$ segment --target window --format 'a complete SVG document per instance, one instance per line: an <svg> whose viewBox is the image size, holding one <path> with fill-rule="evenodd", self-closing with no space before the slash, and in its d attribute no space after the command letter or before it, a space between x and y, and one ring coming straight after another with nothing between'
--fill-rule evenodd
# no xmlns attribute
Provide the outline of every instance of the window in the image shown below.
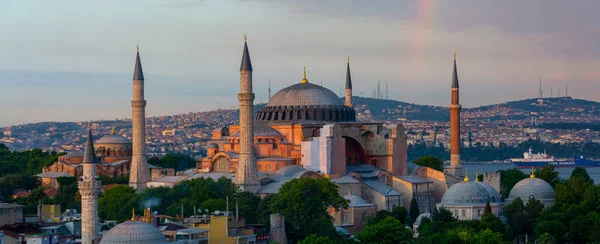
<svg viewBox="0 0 600 244"><path fill-rule="evenodd" d="M362 212L362 214L361 218L362 222L365 222L367 219L367 213L366 212Z"/></svg>
<svg viewBox="0 0 600 244"><path fill-rule="evenodd" d="M266 171L270 171L271 170L271 166L272 165L268 164L266 166Z"/></svg>
<svg viewBox="0 0 600 244"><path fill-rule="evenodd" d="M350 219L350 215L349 211L345 211L344 214L344 218L343 223L351 223Z"/></svg>
<svg viewBox="0 0 600 244"><path fill-rule="evenodd" d="M462 216L465 217L466 215L466 210L463 209L461 212L462 212Z"/></svg>
<svg viewBox="0 0 600 244"><path fill-rule="evenodd" d="M279 170L280 169L280 165L278 164L276 164L276 170Z"/></svg>
<svg viewBox="0 0 600 244"><path fill-rule="evenodd" d="M481 216L481 209L478 209L478 216Z"/></svg>

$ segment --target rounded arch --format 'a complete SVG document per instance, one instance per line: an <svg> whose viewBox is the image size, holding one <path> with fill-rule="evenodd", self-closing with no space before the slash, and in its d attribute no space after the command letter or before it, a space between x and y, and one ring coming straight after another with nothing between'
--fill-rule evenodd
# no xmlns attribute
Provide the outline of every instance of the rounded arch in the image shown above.
<svg viewBox="0 0 600 244"><path fill-rule="evenodd" d="M231 164L231 159L229 155L223 152L219 152L214 155L212 160L211 167L213 172L230 172Z"/></svg>
<svg viewBox="0 0 600 244"><path fill-rule="evenodd" d="M366 162L366 155L363 147L360 142L353 138L344 136L346 148L345 149L346 160L346 164L365 164Z"/></svg>

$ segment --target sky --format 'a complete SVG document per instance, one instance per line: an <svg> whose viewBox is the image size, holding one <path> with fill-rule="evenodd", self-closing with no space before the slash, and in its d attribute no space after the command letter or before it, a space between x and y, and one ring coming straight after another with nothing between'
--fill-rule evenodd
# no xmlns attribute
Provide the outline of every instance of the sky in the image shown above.
<svg viewBox="0 0 600 244"><path fill-rule="evenodd" d="M449 105L453 52L457 54L462 106L472 107L538 96L538 81L542 78L544 97L564 91L567 84L570 97L600 101L600 14L600 0L565 1L561 0L437 0L403 1L393 0L363 1L333 0L15 0L0 0L0 126L43 121L81 121L131 117L132 77L136 46L139 44L144 71L148 116L155 116L236 107L239 88L239 72L244 32L247 36L254 72L255 103L268 101L267 87L270 79L272 93L302 80L302 69L306 65L309 82L323 85L338 94L345 82L346 58L350 57L354 95L370 97L376 81L387 82L389 98L412 103L444 106Z"/></svg>

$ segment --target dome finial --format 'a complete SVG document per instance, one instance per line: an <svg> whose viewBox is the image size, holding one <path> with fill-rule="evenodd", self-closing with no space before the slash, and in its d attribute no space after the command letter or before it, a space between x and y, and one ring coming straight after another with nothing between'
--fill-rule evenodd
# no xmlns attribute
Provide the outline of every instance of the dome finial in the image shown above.
<svg viewBox="0 0 600 244"><path fill-rule="evenodd" d="M308 83L308 81L306 77L306 68L304 65L304 69L303 80L302 78L301 83Z"/></svg>
<svg viewBox="0 0 600 244"><path fill-rule="evenodd" d="M134 221L135 219L135 211L133 207L132 210L132 216L131 220Z"/></svg>
<svg viewBox="0 0 600 244"><path fill-rule="evenodd" d="M247 37L245 32L244 35L244 40L247 41Z"/></svg>
<svg viewBox="0 0 600 244"><path fill-rule="evenodd" d="M480 181L478 179L478 171L476 171L475 180L476 182Z"/></svg>
<svg viewBox="0 0 600 244"><path fill-rule="evenodd" d="M115 127L113 126L111 130L111 134L114 135L115 133Z"/></svg>
<svg viewBox="0 0 600 244"><path fill-rule="evenodd" d="M468 174L468 169L465 169L465 175L464 182L468 182L469 181Z"/></svg>
<svg viewBox="0 0 600 244"><path fill-rule="evenodd" d="M456 52L454 52L453 57L454 55L454 60L456 60Z"/></svg>
<svg viewBox="0 0 600 244"><path fill-rule="evenodd" d="M530 178L535 178L534 169L532 165L532 170L530 176Z"/></svg>

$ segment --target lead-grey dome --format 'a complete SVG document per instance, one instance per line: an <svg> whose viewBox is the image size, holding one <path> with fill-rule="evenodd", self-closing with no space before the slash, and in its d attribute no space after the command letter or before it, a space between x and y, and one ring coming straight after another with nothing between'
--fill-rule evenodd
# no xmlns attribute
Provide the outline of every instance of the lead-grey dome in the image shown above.
<svg viewBox="0 0 600 244"><path fill-rule="evenodd" d="M266 106L257 112L256 117L256 121L275 121L279 122L310 121L323 121L332 122L355 121L356 117L354 109L344 105L343 101L332 91L324 87L307 82L293 85L283 89L276 93L269 101Z"/></svg>
<svg viewBox="0 0 600 244"><path fill-rule="evenodd" d="M169 243L167 239L158 229L151 225L147 223L138 221L127 221L116 226L103 235L101 242L101 244L135 244L139 243L150 244L164 244Z"/></svg>
<svg viewBox="0 0 600 244"><path fill-rule="evenodd" d="M126 138L122 136L113 134L109 134L99 139L94 143L97 144L131 144L131 141L130 141Z"/></svg>
<svg viewBox="0 0 600 244"><path fill-rule="evenodd" d="M339 97L332 91L324 87L310 83L298 83L281 90L271 97L266 106L325 106L327 105L340 106L344 105Z"/></svg>
<svg viewBox="0 0 600 244"><path fill-rule="evenodd" d="M550 201L554 200L554 195L555 191L550 184L543 180L538 178L527 178L518 182L511 190L509 196L507 200L511 201L518 197L525 202L532 198L539 200L546 201Z"/></svg>
<svg viewBox="0 0 600 244"><path fill-rule="evenodd" d="M490 195L490 203L494 203L495 202L497 203L501 201L502 200L501 196L495 188L488 184L483 182L476 181L476 183L483 187L487 190Z"/></svg>
<svg viewBox="0 0 600 244"><path fill-rule="evenodd" d="M443 196L440 206L472 206L485 205L487 201L491 200L491 196L485 188L476 182L459 182L450 187Z"/></svg>

